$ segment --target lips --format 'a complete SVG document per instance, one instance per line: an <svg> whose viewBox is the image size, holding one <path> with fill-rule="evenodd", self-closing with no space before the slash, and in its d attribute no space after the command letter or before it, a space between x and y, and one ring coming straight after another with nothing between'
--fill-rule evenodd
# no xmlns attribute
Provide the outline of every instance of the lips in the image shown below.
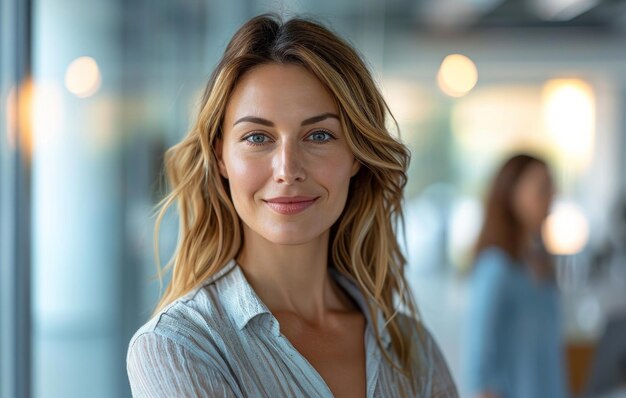
<svg viewBox="0 0 626 398"><path fill-rule="evenodd" d="M301 212L305 210L314 204L318 197L304 196L294 196L292 197L278 197L269 199L264 201L268 207L280 214L289 215L296 214Z"/></svg>

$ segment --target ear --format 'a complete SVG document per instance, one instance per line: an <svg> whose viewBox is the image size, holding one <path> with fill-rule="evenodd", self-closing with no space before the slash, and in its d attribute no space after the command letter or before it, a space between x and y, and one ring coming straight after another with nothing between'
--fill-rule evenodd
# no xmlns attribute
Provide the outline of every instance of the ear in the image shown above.
<svg viewBox="0 0 626 398"><path fill-rule="evenodd" d="M355 176L360 169L361 165L361 162L356 158L355 158L352 165L351 170L351 177Z"/></svg>
<svg viewBox="0 0 626 398"><path fill-rule="evenodd" d="M227 171L223 158L222 153L223 155L223 142L222 138L217 138L214 143L214 148L216 156L218 162L218 166L220 173L224 178L228 179Z"/></svg>

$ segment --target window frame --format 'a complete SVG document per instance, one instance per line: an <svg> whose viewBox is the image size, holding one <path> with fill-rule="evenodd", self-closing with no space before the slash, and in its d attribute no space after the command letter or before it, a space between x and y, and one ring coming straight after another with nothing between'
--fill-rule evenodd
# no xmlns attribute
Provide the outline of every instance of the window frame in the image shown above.
<svg viewBox="0 0 626 398"><path fill-rule="evenodd" d="M19 149L25 147L25 137L28 132L26 123L17 122L9 126L9 120L20 121L19 115L27 115L29 105L28 84L31 74L32 35L32 0L0 0L0 101L1 105L0 122L0 221L0 298L0 397L27 398L31 396L31 302L30 296L31 252L31 166L30 154Z"/></svg>

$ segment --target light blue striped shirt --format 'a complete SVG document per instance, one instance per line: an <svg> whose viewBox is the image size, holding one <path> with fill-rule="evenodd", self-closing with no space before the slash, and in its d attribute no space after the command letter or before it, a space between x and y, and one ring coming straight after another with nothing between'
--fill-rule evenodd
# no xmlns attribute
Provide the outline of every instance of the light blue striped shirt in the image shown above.
<svg viewBox="0 0 626 398"><path fill-rule="evenodd" d="M467 333L464 349L465 382L470 393L489 391L499 397L512 398L564 398L568 396L566 385L564 356L558 291L555 283L534 281L528 267L519 263L498 247L492 246L483 250L477 258L471 282L470 306L467 316L465 329Z"/></svg>
<svg viewBox="0 0 626 398"><path fill-rule="evenodd" d="M205 397L209 396L230 397L333 397L332 392L317 371L280 332L278 322L247 281L239 265L233 260L201 285L163 309L137 331L129 343L127 359L127 369L133 397ZM375 338L366 301L354 281L333 268L329 268L332 276L358 304L367 321L364 340L366 353L366 385L367 397L400 397L400 385L410 392L408 380L385 360ZM457 397L457 390L440 351L431 335L424 328L426 339L420 339L416 330L411 333L415 338L418 357L424 365L416 376L420 388L419 397ZM383 325L382 312L378 312L378 322L385 347L394 358L390 337Z"/></svg>

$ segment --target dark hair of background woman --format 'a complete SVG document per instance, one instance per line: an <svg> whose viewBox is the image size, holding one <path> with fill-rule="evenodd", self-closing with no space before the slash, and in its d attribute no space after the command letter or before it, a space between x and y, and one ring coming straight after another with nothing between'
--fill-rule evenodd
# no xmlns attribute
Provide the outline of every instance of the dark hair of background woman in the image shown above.
<svg viewBox="0 0 626 398"><path fill-rule="evenodd" d="M514 259L519 259L523 256L524 229L513 208L513 196L520 178L530 166L538 164L548 168L544 161L536 157L526 154L518 154L506 161L494 178L487 196L484 221L475 249L475 255L479 254L482 250L490 246L496 246L502 249Z"/></svg>

